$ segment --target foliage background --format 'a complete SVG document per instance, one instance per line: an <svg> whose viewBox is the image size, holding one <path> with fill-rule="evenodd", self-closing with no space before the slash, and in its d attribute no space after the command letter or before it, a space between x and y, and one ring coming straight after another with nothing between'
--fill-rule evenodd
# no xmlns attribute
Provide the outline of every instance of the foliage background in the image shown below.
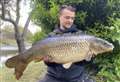
<svg viewBox="0 0 120 82"><path fill-rule="evenodd" d="M56 23L58 23L58 18L57 20L58 14L58 9L60 5L65 4L73 5L77 10L75 23L78 27L79 29L84 31L88 33L88 34L92 34L99 37L103 38L113 43L115 47L113 51L113 52L108 53L95 57L91 62L90 66L88 66L89 70L94 69L91 67L94 67L95 68L92 73L92 74L98 82L120 82L120 0L43 0L33 0L34 5L31 5L35 7L34 11L32 13L32 21L36 24L42 27L42 32L39 32L34 36L33 41L36 41L41 39L46 36L49 32L53 30Z"/></svg>

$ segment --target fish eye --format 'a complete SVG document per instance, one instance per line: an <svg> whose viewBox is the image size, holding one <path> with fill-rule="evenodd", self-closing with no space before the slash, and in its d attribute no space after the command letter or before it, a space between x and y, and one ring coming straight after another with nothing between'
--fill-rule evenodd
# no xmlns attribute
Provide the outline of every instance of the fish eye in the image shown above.
<svg viewBox="0 0 120 82"><path fill-rule="evenodd" d="M103 44L106 45L105 41Z"/></svg>

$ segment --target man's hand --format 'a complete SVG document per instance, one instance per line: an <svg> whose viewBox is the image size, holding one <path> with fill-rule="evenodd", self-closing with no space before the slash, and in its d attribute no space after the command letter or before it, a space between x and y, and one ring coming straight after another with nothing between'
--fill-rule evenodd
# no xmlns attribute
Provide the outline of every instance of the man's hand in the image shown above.
<svg viewBox="0 0 120 82"><path fill-rule="evenodd" d="M43 56L43 61L50 63L48 62L55 62L51 59L53 58L49 56L45 56L44 58Z"/></svg>

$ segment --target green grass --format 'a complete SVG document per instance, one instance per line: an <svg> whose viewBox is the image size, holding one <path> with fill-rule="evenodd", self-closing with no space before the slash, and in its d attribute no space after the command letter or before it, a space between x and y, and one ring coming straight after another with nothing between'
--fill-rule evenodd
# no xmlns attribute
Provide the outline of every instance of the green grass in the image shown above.
<svg viewBox="0 0 120 82"><path fill-rule="evenodd" d="M18 80L15 79L14 73L14 69L10 69L4 66L0 68L0 79L1 81L0 82L36 82L41 78L43 77L46 71L46 67L43 62L41 62L35 63L33 62L29 64L27 68L24 72L23 76Z"/></svg>
<svg viewBox="0 0 120 82"><path fill-rule="evenodd" d="M12 45L17 46L16 41L11 39L3 39L1 38L0 44L2 45L0 46L5 45Z"/></svg>

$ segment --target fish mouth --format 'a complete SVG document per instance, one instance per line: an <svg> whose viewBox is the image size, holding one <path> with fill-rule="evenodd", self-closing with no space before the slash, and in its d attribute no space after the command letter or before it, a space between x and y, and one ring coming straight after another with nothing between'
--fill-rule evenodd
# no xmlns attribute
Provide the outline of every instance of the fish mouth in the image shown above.
<svg viewBox="0 0 120 82"><path fill-rule="evenodd" d="M112 51L113 49L114 48L109 48L108 51Z"/></svg>
<svg viewBox="0 0 120 82"><path fill-rule="evenodd" d="M111 43L111 48L108 48L108 51L112 51L114 48L114 47Z"/></svg>

